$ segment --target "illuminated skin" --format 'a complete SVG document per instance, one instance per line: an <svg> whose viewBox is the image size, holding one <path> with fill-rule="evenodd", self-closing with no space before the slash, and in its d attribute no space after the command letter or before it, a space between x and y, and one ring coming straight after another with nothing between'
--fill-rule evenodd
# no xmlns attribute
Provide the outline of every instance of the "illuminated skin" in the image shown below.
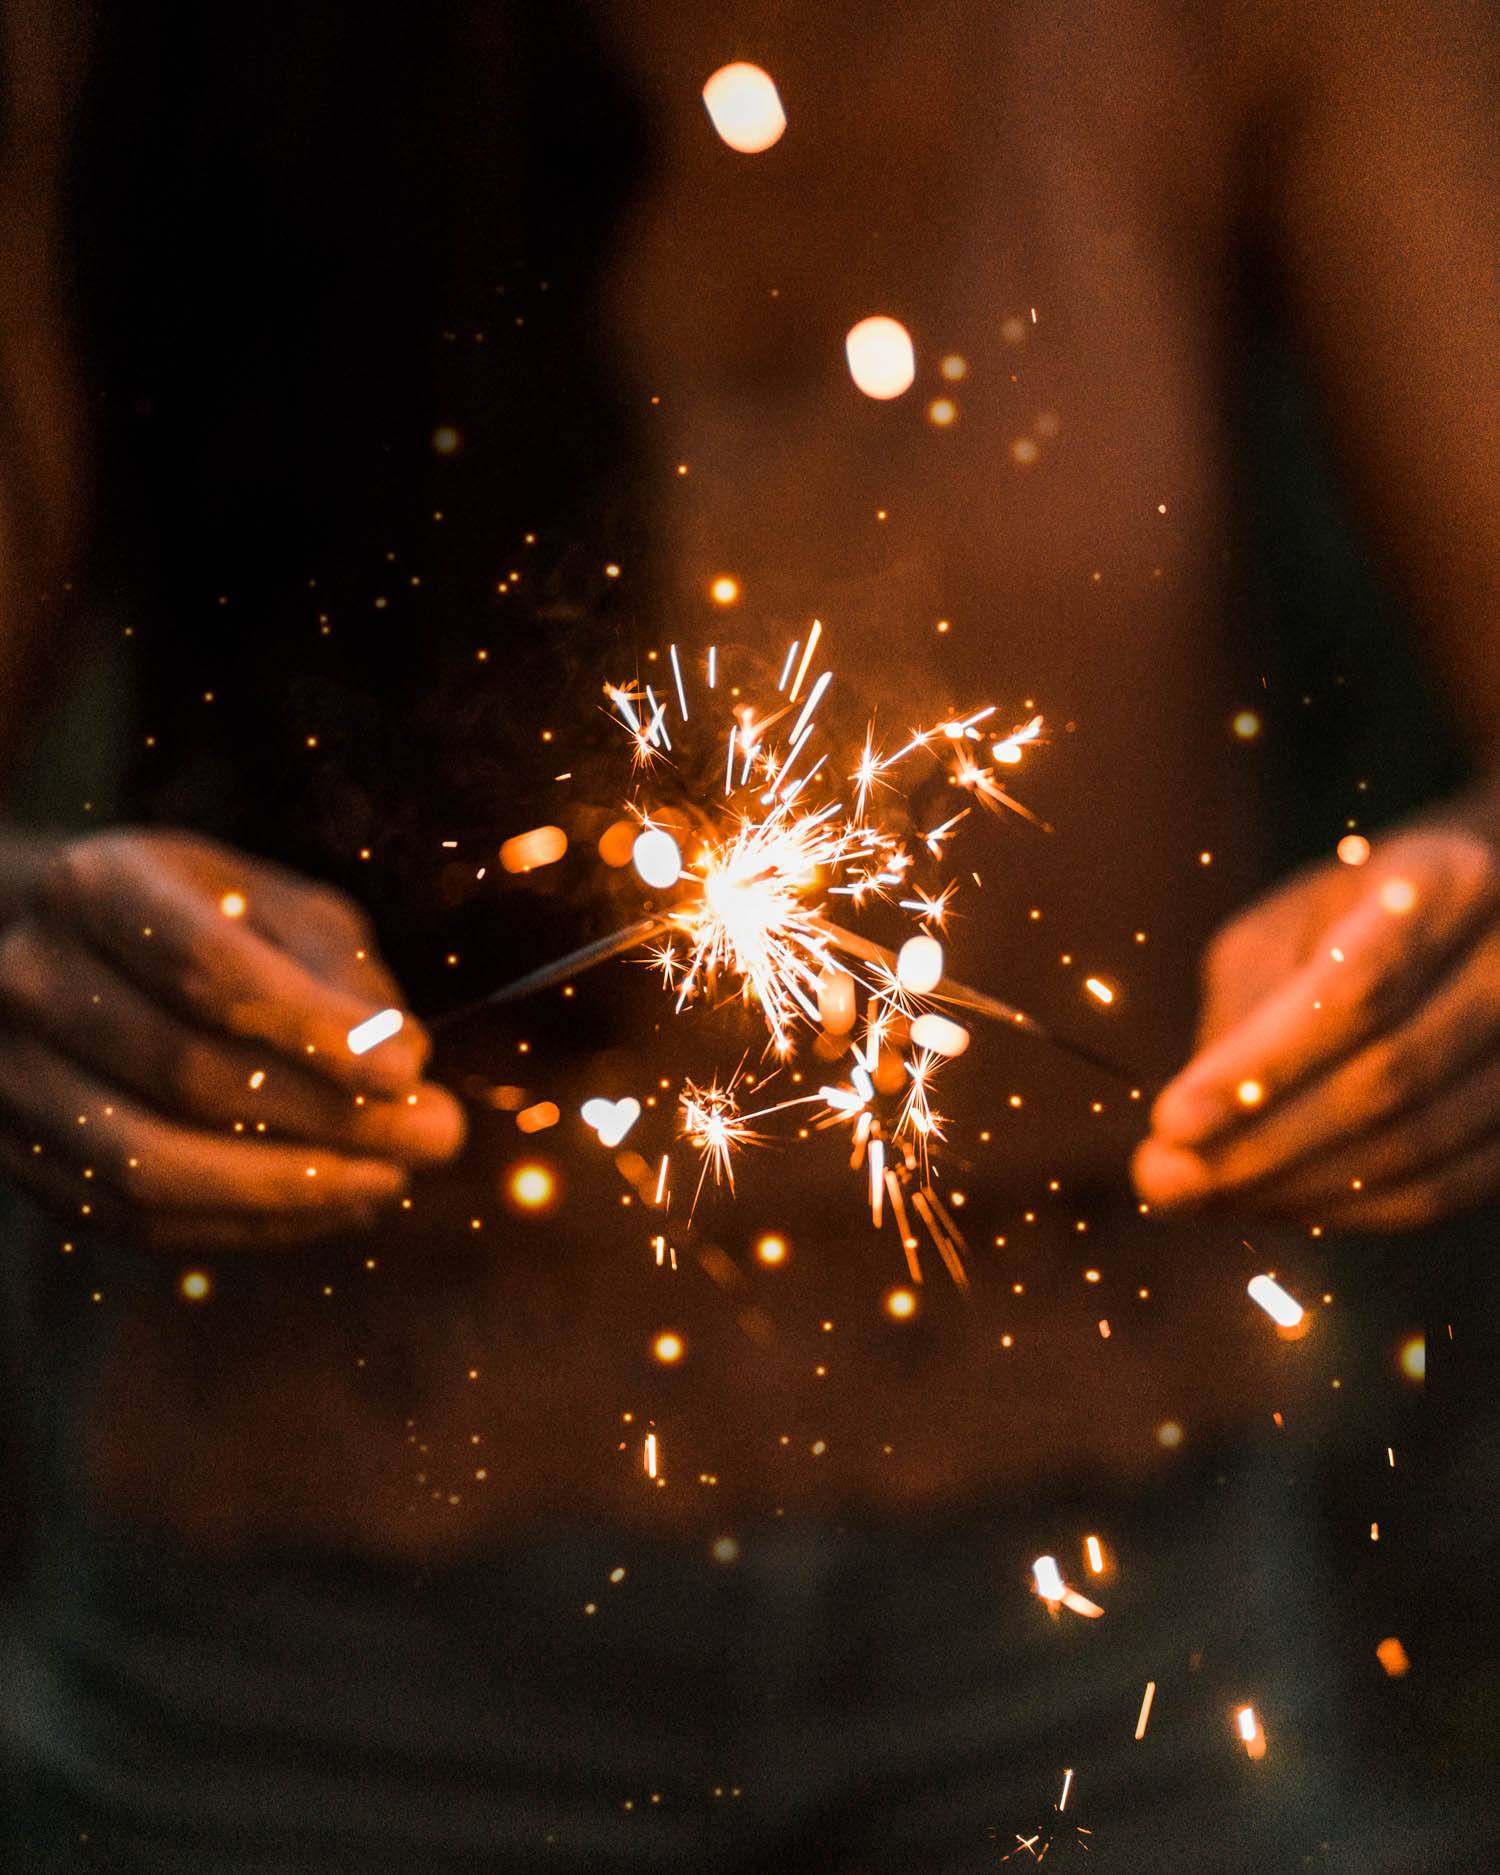
<svg viewBox="0 0 1500 1875"><path fill-rule="evenodd" d="M1464 828L1417 830L1377 846L1369 865L1356 869L1334 861L1304 873L1246 912L1216 937L1207 958L1200 1050L1154 1104L1151 1136L1136 1153L1133 1172L1141 1195L1160 1208L1218 1201L1300 1220L1387 1230L1417 1227L1479 1203L1500 1189L1500 1065L1500 866L1494 845Z"/></svg>
<svg viewBox="0 0 1500 1875"><path fill-rule="evenodd" d="M172 834L123 831L34 853L29 886L0 939L0 1168L63 1219L85 1220L155 1246L287 1244L366 1223L403 1191L409 1170L450 1158L463 1139L462 1111L446 1091L420 1078L429 1044L413 1022L362 1056L347 1047L349 1029L398 997L358 911L338 894L205 841Z"/></svg>

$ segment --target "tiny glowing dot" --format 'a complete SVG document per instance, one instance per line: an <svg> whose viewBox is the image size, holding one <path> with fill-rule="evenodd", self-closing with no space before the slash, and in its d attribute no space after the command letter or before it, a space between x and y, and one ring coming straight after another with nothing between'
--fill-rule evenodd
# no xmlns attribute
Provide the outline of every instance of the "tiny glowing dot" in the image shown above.
<svg viewBox="0 0 1500 1875"><path fill-rule="evenodd" d="M1236 1097L1239 1103L1247 1108L1259 1105L1264 1097L1264 1088L1262 1083L1255 1079L1246 1079L1237 1084Z"/></svg>
<svg viewBox="0 0 1500 1875"><path fill-rule="evenodd" d="M185 1300L194 1301L206 1300L211 1293L212 1283L208 1273L200 1269L192 1269L183 1273L178 1284L179 1293Z"/></svg>
<svg viewBox="0 0 1500 1875"><path fill-rule="evenodd" d="M945 618L936 621L935 629L939 635L947 635L951 630L951 621Z"/></svg>
<svg viewBox="0 0 1500 1875"><path fill-rule="evenodd" d="M956 404L948 397L933 399L928 406L927 413L929 420L934 426L942 428L949 427L956 421L958 412Z"/></svg>
<svg viewBox="0 0 1500 1875"><path fill-rule="evenodd" d="M732 1536L727 1535L716 1538L711 1547L711 1556L716 1563L728 1565L738 1561L741 1551L739 1540Z"/></svg>
<svg viewBox="0 0 1500 1875"><path fill-rule="evenodd" d="M1359 867L1366 864L1371 854L1370 842L1362 835L1351 833L1341 838L1337 845L1336 851L1339 861L1351 867Z"/></svg>
<svg viewBox="0 0 1500 1875"><path fill-rule="evenodd" d="M1397 916L1406 915L1413 909L1417 901L1416 887L1409 881L1398 877L1385 881L1379 891L1379 902L1386 911Z"/></svg>
<svg viewBox="0 0 1500 1875"><path fill-rule="evenodd" d="M1181 1446L1184 1434L1182 1426L1176 1421L1167 1421L1158 1426L1155 1436L1159 1445L1166 1449L1175 1449Z"/></svg>
<svg viewBox="0 0 1500 1875"><path fill-rule="evenodd" d="M1090 1573L1097 1575L1104 1571L1104 1555L1098 1536L1090 1534L1085 1540L1085 1549L1087 1564Z"/></svg>
<svg viewBox="0 0 1500 1875"><path fill-rule="evenodd" d="M1425 1379L1425 1338L1419 1334L1408 1338L1401 1346L1398 1355L1398 1363L1403 1374L1410 1380L1421 1381Z"/></svg>
<svg viewBox="0 0 1500 1875"><path fill-rule="evenodd" d="M1244 710L1235 715L1232 721L1232 729L1235 736L1242 741L1253 741L1260 733L1262 725L1260 717L1254 711Z"/></svg>
<svg viewBox="0 0 1500 1875"><path fill-rule="evenodd" d="M894 1319L903 1320L912 1317L916 1311L917 1301L915 1294L911 1290L904 1288L890 1290L885 1299L886 1312Z"/></svg>
<svg viewBox="0 0 1500 1875"><path fill-rule="evenodd" d="M685 1353L685 1343L683 1337L675 1331L664 1330L655 1337L652 1343L652 1355L662 1365L671 1365L680 1361Z"/></svg>
<svg viewBox="0 0 1500 1875"><path fill-rule="evenodd" d="M1397 1678L1404 1676L1409 1670L1410 1660L1399 1637L1391 1636L1380 1641L1375 1650L1377 1659L1388 1677Z"/></svg>
<svg viewBox="0 0 1500 1875"><path fill-rule="evenodd" d="M458 430L452 426L444 425L434 430L431 440L432 447L437 454L450 455L456 452L459 447L461 439Z"/></svg>
<svg viewBox="0 0 1500 1875"><path fill-rule="evenodd" d="M509 1194L514 1203L527 1210L537 1210L546 1207L553 1199L556 1192L556 1178L548 1167L537 1162L524 1162L512 1170L507 1181Z"/></svg>
<svg viewBox="0 0 1500 1875"><path fill-rule="evenodd" d="M619 564L611 562L606 564L604 570L605 576L611 579L616 579L620 577L621 573L621 568Z"/></svg>
<svg viewBox="0 0 1500 1875"><path fill-rule="evenodd" d="M1084 1271L1084 1277L1086 1281L1092 1284L1097 1284L1101 1279L1101 1272L1096 1268L1089 1268Z"/></svg>
<svg viewBox="0 0 1500 1875"><path fill-rule="evenodd" d="M1002 1349L1007 1350L1011 1349L1014 1345L1014 1336L1008 1332L1001 1335L999 1344Z"/></svg>
<svg viewBox="0 0 1500 1875"><path fill-rule="evenodd" d="M1030 466L1040 458L1040 448L1036 441L1029 437L1020 437L1013 442L1011 450L1012 459L1019 466Z"/></svg>
<svg viewBox="0 0 1500 1875"><path fill-rule="evenodd" d="M265 1071L258 1069L249 1076L248 1086L256 1092L264 1084L266 1077Z"/></svg>
<svg viewBox="0 0 1500 1875"><path fill-rule="evenodd" d="M785 1238L777 1233L767 1233L758 1240L755 1247L755 1254L762 1263L769 1266L779 1265L785 1261L788 1255L789 1246Z"/></svg>
<svg viewBox="0 0 1500 1875"><path fill-rule="evenodd" d="M968 368L967 361L959 354L950 354L941 359L940 368L942 376L950 382L957 382L965 378Z"/></svg>
<svg viewBox="0 0 1500 1875"><path fill-rule="evenodd" d="M1085 983L1085 989L1102 1004L1109 1005L1115 1000L1115 989L1101 978L1090 976Z"/></svg>
<svg viewBox="0 0 1500 1875"><path fill-rule="evenodd" d="M243 917L248 907L248 901L240 891L225 892L219 902L220 911L226 918L237 919Z"/></svg>
<svg viewBox="0 0 1500 1875"><path fill-rule="evenodd" d="M740 598L741 590L739 581L732 576L725 574L714 578L709 588L710 596L715 603L723 607L733 606Z"/></svg>
<svg viewBox="0 0 1500 1875"><path fill-rule="evenodd" d="M1198 855L1200 865L1205 866L1211 865L1213 856L1211 851L1205 850Z"/></svg>

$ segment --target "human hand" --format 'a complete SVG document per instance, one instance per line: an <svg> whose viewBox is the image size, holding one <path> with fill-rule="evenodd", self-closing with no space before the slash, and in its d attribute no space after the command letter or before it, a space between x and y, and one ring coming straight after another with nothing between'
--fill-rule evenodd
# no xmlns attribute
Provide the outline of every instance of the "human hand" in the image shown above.
<svg viewBox="0 0 1500 1875"><path fill-rule="evenodd" d="M64 844L51 856L21 911L0 938L0 1170L63 1218L161 1246L286 1244L357 1226L402 1192L410 1168L448 1159L463 1142L463 1112L446 1090L420 1079L430 1044L410 1017L398 1035L359 1056L347 1046L349 1029L399 998L358 910L337 892L205 840L173 832L122 829Z"/></svg>
<svg viewBox="0 0 1500 1875"><path fill-rule="evenodd" d="M1198 1052L1154 1102L1151 1135L1137 1148L1132 1171L1139 1194L1158 1210L1214 1203L1302 1222L1389 1231L1420 1227L1473 1207L1500 1192L1500 861L1489 841L1457 823L1424 827L1379 844L1361 869L1331 862L1310 869L1249 907L1215 936L1206 957Z"/></svg>

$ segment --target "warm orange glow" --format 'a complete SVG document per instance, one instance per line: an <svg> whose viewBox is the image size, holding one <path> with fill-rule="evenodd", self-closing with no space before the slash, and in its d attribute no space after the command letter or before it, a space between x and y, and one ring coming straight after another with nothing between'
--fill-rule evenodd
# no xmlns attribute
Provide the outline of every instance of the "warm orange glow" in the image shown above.
<svg viewBox="0 0 1500 1875"><path fill-rule="evenodd" d="M1261 729L1261 720L1255 712L1248 710L1237 713L1232 722L1232 729L1235 736L1242 741L1254 740L1259 734Z"/></svg>
<svg viewBox="0 0 1500 1875"><path fill-rule="evenodd" d="M508 873L521 874L554 863L562 858L568 848L568 837L562 828L550 824L532 829L506 840L499 850L500 864Z"/></svg>
<svg viewBox="0 0 1500 1875"><path fill-rule="evenodd" d="M884 1305L887 1313L894 1319L903 1320L911 1318L917 1311L917 1298L910 1289L898 1288L892 1290L887 1294Z"/></svg>
<svg viewBox="0 0 1500 1875"><path fill-rule="evenodd" d="M777 1266L785 1262L789 1253L789 1245L784 1237L776 1233L766 1233L756 1242L755 1253L759 1261L768 1266Z"/></svg>
<svg viewBox="0 0 1500 1875"><path fill-rule="evenodd" d="M858 322L846 335L846 354L851 375L857 388L875 400L888 400L900 396L910 388L915 378L915 354L910 334L898 320L877 314Z"/></svg>
<svg viewBox="0 0 1500 1875"><path fill-rule="evenodd" d="M1425 1380L1425 1338L1421 1335L1410 1336L1401 1346L1398 1355L1398 1363L1404 1376L1415 1383Z"/></svg>
<svg viewBox="0 0 1500 1875"><path fill-rule="evenodd" d="M944 397L936 399L929 403L927 411L928 419L935 427L944 428L949 427L956 421L958 413L956 404L951 399Z"/></svg>
<svg viewBox="0 0 1500 1875"><path fill-rule="evenodd" d="M1184 1436L1181 1424L1174 1421L1167 1421L1158 1426L1155 1436L1159 1445L1166 1449L1175 1449L1181 1446Z"/></svg>
<svg viewBox="0 0 1500 1875"><path fill-rule="evenodd" d="M243 917L248 908L248 902L244 894L238 891L229 891L222 896L219 902L221 913L228 918L235 919Z"/></svg>
<svg viewBox="0 0 1500 1875"><path fill-rule="evenodd" d="M1100 978L1092 976L1085 980L1085 987L1091 995L1106 1006L1113 1003L1116 993L1113 987Z"/></svg>
<svg viewBox="0 0 1500 1875"><path fill-rule="evenodd" d="M211 1295L212 1283L208 1273L200 1269L192 1269L183 1273L178 1284L179 1293L185 1300L197 1302L205 1300Z"/></svg>
<svg viewBox="0 0 1500 1875"><path fill-rule="evenodd" d="M459 433L453 426L443 425L434 430L431 441L435 452L444 455L454 454L459 447L460 439Z"/></svg>
<svg viewBox="0 0 1500 1875"><path fill-rule="evenodd" d="M1258 1761L1266 1755L1266 1738L1262 1727L1253 1707L1248 1705L1238 1709L1235 1718L1236 1729L1250 1759Z"/></svg>
<svg viewBox="0 0 1500 1875"><path fill-rule="evenodd" d="M1400 1639L1394 1635L1381 1640L1376 1649L1376 1657L1388 1677L1396 1678L1404 1676L1410 1669L1410 1660Z"/></svg>
<svg viewBox="0 0 1500 1875"><path fill-rule="evenodd" d="M1259 1105L1264 1097L1264 1086L1259 1080L1248 1078L1239 1083L1236 1090L1236 1098L1242 1106L1249 1108Z"/></svg>
<svg viewBox="0 0 1500 1875"><path fill-rule="evenodd" d="M1409 880L1394 878L1386 881L1379 889L1379 902L1386 911L1396 916L1404 916L1413 910L1417 902L1417 890Z"/></svg>
<svg viewBox="0 0 1500 1875"><path fill-rule="evenodd" d="M741 154L759 154L771 148L785 132L787 121L774 81L763 68L742 60L719 68L704 84L702 96L714 128L725 144Z"/></svg>
<svg viewBox="0 0 1500 1875"><path fill-rule="evenodd" d="M550 1167L535 1161L526 1161L513 1167L507 1179L507 1191L513 1203L522 1209L536 1211L549 1207L556 1197L557 1181Z"/></svg>
<svg viewBox="0 0 1500 1875"><path fill-rule="evenodd" d="M723 574L714 578L709 587L710 596L715 603L723 608L732 606L740 599L741 591L739 581L731 575Z"/></svg>
<svg viewBox="0 0 1500 1875"><path fill-rule="evenodd" d="M558 1106L550 1101L543 1101L528 1107L516 1115L516 1124L521 1133L530 1134L549 1129L559 1123L560 1113Z"/></svg>
<svg viewBox="0 0 1500 1875"><path fill-rule="evenodd" d="M601 860L610 868L621 869L631 864L634 843L639 831L638 823L622 819L611 824L599 838L597 848Z"/></svg>
<svg viewBox="0 0 1500 1875"><path fill-rule="evenodd" d="M1105 1559L1103 1549L1099 1539L1096 1535L1090 1534L1085 1539L1085 1553L1088 1570L1092 1575L1102 1575L1105 1568Z"/></svg>
<svg viewBox="0 0 1500 1875"><path fill-rule="evenodd" d="M652 1355L662 1365L672 1365L678 1363L685 1353L685 1341L678 1332L670 1330L663 1330L655 1337L652 1344Z"/></svg>
<svg viewBox="0 0 1500 1875"><path fill-rule="evenodd" d="M1370 842L1362 835L1352 833L1344 836L1338 843L1336 850L1338 859L1343 863L1351 867L1359 867L1366 864L1371 854Z"/></svg>

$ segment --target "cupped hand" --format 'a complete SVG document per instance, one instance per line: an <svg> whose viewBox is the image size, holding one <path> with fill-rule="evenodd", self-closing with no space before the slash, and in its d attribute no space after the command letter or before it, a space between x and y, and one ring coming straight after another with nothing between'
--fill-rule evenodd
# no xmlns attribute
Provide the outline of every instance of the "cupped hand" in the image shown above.
<svg viewBox="0 0 1500 1875"><path fill-rule="evenodd" d="M1458 823L1421 828L1380 843L1362 868L1333 862L1310 869L1248 908L1215 937L1206 956L1198 1051L1154 1103L1151 1136L1137 1148L1132 1173L1141 1197L1164 1211L1219 1202L1244 1212L1336 1227L1389 1231L1417 1228L1472 1208L1500 1193L1500 863L1489 841Z"/></svg>
<svg viewBox="0 0 1500 1875"><path fill-rule="evenodd" d="M360 1056L347 1045L350 1029L400 999L357 908L335 891L203 839L170 832L121 830L64 844L50 857L20 913L0 936L0 1170L63 1219L163 1246L292 1243L360 1225L403 1192L410 1169L450 1158L463 1142L463 1113L447 1091L422 1079L429 1041L410 1016L397 1034Z"/></svg>

